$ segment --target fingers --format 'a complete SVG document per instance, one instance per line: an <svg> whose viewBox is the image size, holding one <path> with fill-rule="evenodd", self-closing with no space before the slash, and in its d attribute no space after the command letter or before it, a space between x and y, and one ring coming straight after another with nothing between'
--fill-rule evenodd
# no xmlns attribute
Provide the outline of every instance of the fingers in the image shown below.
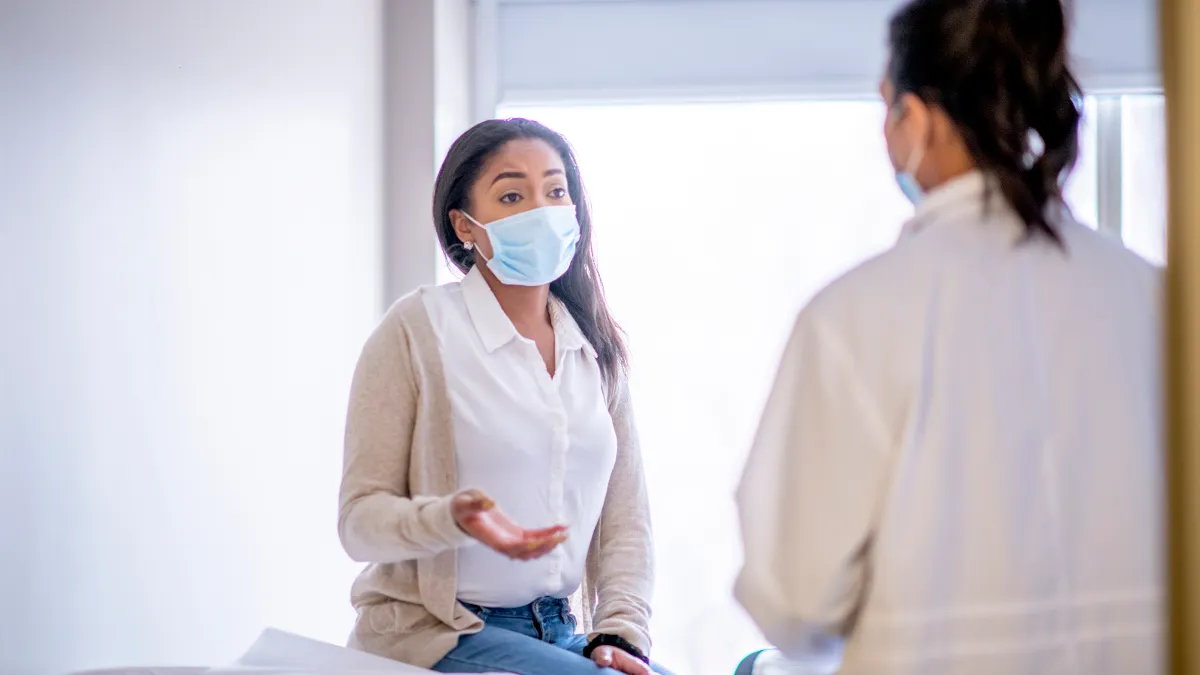
<svg viewBox="0 0 1200 675"><path fill-rule="evenodd" d="M566 533L560 533L550 537L523 543L508 555L513 559L525 561L532 560L545 556L556 548L567 539Z"/></svg>
<svg viewBox="0 0 1200 675"><path fill-rule="evenodd" d="M651 669L644 662L621 650L610 646L600 646L592 652L592 659L597 665L603 668L612 668L628 675L653 675Z"/></svg>
<svg viewBox="0 0 1200 675"><path fill-rule="evenodd" d="M524 530L505 515L491 498L479 490L469 489L457 494L452 503L452 510L455 520L464 531L494 550L512 559L521 560L532 560L544 556L567 539L567 526L559 525L533 530Z"/></svg>
<svg viewBox="0 0 1200 675"><path fill-rule="evenodd" d="M530 539L546 539L560 534L564 534L567 530L566 525L556 525L546 528L534 530L527 530L524 535Z"/></svg>
<svg viewBox="0 0 1200 675"><path fill-rule="evenodd" d="M502 532L486 527L481 527L476 537L494 550L512 559L526 561L543 557L567 540L568 534L565 527L559 526L530 531L522 530L514 525L513 528L516 534Z"/></svg>

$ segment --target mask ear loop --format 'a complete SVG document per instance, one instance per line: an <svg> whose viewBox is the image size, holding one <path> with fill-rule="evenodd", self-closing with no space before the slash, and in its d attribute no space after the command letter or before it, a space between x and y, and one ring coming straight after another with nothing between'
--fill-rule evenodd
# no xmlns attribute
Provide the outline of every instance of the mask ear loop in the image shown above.
<svg viewBox="0 0 1200 675"><path fill-rule="evenodd" d="M915 177L924 159L926 151L926 146L923 144L917 146L917 148L912 151L905 172Z"/></svg>
<svg viewBox="0 0 1200 675"><path fill-rule="evenodd" d="M914 178L924 159L927 150L927 146L922 144L910 151L910 155L903 172L913 176ZM897 103L891 106L889 113L892 117L893 124L899 123L908 113L907 107L898 101Z"/></svg>
<svg viewBox="0 0 1200 675"><path fill-rule="evenodd" d="M472 251L487 263L491 261L487 257L483 255L481 249L477 249L474 242L465 242L463 245L466 251ZM486 230L485 226L464 210L459 211L474 224L479 227Z"/></svg>
<svg viewBox="0 0 1200 675"><path fill-rule="evenodd" d="M926 144L920 144L911 151L905 167L904 172L914 177L914 179L924 159L927 149ZM908 113L907 106L901 106L896 109L901 113L893 120L897 123L903 119Z"/></svg>

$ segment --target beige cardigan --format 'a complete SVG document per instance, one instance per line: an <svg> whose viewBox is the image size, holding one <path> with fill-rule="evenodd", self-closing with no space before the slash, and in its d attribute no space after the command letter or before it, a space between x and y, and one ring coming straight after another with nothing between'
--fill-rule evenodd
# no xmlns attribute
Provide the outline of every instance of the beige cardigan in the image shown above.
<svg viewBox="0 0 1200 675"><path fill-rule="evenodd" d="M347 421L339 511L339 535L343 546L353 560L370 563L353 584L352 601L359 614L349 646L421 667L431 667L455 647L459 636L480 631L483 623L457 601L457 548L470 541L451 517L450 502L458 488L452 419L439 348L424 302L422 290L396 302L366 343L353 378ZM649 655L648 625L653 578L651 531L641 457L626 384L624 379L608 393L609 407L618 440L617 455L601 516L589 549L582 598L583 625L593 632L621 636Z"/></svg>

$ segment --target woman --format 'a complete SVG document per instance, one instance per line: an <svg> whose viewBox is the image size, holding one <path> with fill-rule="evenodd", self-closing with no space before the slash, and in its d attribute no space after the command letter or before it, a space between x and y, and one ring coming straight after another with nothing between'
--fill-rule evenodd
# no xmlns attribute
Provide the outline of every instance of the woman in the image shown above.
<svg viewBox="0 0 1200 675"><path fill-rule="evenodd" d="M653 562L647 496L625 378L626 354L618 326L608 312L593 254L590 217L576 161L564 138L534 121L488 120L469 130L453 144L436 180L433 213L443 252L466 276L461 283L420 290L395 304L365 345L353 382L347 425L339 527L342 544L354 560L371 563L356 581L352 597L359 615L350 646L440 672L502 672L530 675L595 674L599 666L634 675L648 674L649 620ZM566 598L583 585L584 624L592 623L590 636L575 635L576 621Z"/></svg>
<svg viewBox="0 0 1200 675"><path fill-rule="evenodd" d="M917 206L896 247L830 285L804 309L791 336L738 494L746 561L736 595L780 652L813 671L881 675L1099 675L1161 672L1160 279L1156 270L1119 245L1074 220L1063 202L1062 185L1077 159L1080 91L1069 69L1064 11L1058 0L914 0L901 8L890 23L890 63L881 90L889 110L883 134L901 186Z"/></svg>

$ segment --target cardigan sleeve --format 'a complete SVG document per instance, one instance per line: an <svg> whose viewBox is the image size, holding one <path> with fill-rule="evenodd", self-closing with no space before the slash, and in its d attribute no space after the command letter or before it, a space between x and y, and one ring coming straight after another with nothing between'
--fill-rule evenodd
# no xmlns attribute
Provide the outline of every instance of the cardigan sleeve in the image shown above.
<svg viewBox="0 0 1200 675"><path fill-rule="evenodd" d="M648 628L651 613L650 600L653 591L654 571L652 536L648 498L639 443L626 380L623 376L613 388L609 406L617 438L617 454L601 515L588 553L588 574L595 590L595 603L589 640L600 634L615 635L628 641L648 656L651 644Z"/></svg>
<svg viewBox="0 0 1200 675"><path fill-rule="evenodd" d="M432 557L470 542L471 538L456 525L451 513L452 495L437 497L411 495L408 479L419 393L413 368L411 339L395 307L366 342L353 377L345 434L343 471L339 499L339 536L344 549L355 562L390 563Z"/></svg>

